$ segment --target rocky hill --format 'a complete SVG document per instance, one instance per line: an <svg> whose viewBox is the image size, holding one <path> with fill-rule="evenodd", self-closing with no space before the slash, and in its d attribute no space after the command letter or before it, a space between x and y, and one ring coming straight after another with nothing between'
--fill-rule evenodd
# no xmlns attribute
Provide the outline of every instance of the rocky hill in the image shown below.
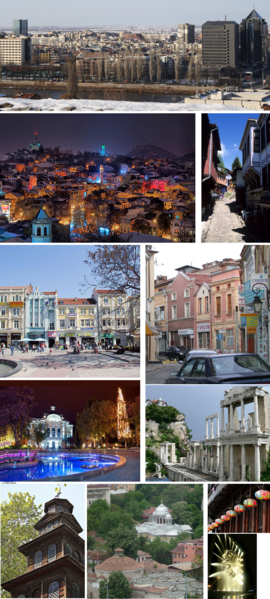
<svg viewBox="0 0 270 599"><path fill-rule="evenodd" d="M180 157L162 148L160 148L152 144L141 144L143 145L138 145L133 148L126 156L135 159L133 158L138 158L144 160L149 160L166 159L166 158L179 161Z"/></svg>

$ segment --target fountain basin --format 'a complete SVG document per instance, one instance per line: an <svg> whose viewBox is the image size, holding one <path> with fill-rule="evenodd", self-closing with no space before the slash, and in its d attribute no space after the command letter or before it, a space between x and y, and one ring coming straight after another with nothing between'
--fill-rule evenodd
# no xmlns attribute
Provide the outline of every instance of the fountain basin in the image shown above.
<svg viewBox="0 0 270 599"><path fill-rule="evenodd" d="M18 361L2 358L0 360L0 378L3 378L8 377L18 372L22 369L23 366L21 362L16 362Z"/></svg>

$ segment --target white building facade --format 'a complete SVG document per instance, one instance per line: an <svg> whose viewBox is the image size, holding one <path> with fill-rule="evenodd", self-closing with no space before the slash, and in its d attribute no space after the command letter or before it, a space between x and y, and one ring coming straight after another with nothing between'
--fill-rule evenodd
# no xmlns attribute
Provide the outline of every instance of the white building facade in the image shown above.
<svg viewBox="0 0 270 599"><path fill-rule="evenodd" d="M41 444L41 449L55 450L64 449L70 447L70 440L73 435L73 425L66 420L63 415L57 415L55 406L52 406L49 413L44 413L43 417L39 419L37 418L32 419L30 425L30 430L31 436L29 440L29 445L33 446L35 444L34 430L36 426L42 426L43 430L48 432L48 436Z"/></svg>

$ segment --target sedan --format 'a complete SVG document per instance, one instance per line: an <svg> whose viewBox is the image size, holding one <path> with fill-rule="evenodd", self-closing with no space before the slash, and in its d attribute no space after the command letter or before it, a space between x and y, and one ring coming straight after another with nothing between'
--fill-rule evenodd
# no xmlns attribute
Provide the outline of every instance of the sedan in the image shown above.
<svg viewBox="0 0 270 599"><path fill-rule="evenodd" d="M166 350L165 355L167 359L172 360L176 359L179 361L184 361L185 358L188 352L188 350L183 346L175 347L177 346L171 346Z"/></svg>
<svg viewBox="0 0 270 599"><path fill-rule="evenodd" d="M225 354L207 355L202 352L200 356L194 357L185 363L179 371L171 372L171 378L166 380L166 384L202 384L239 383L243 384L262 383L270 383L270 366L266 360L257 354Z"/></svg>

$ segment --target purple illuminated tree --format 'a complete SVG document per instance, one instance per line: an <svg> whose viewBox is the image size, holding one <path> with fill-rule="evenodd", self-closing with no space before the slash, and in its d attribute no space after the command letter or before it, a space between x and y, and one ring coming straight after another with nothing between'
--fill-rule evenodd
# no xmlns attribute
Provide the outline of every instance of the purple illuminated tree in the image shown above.
<svg viewBox="0 0 270 599"><path fill-rule="evenodd" d="M15 445L21 445L24 432L29 416L33 408L37 403L35 400L34 390L28 387L15 387L9 387L6 393L5 402L0 409L0 421L2 424L10 427L13 433L15 441Z"/></svg>

